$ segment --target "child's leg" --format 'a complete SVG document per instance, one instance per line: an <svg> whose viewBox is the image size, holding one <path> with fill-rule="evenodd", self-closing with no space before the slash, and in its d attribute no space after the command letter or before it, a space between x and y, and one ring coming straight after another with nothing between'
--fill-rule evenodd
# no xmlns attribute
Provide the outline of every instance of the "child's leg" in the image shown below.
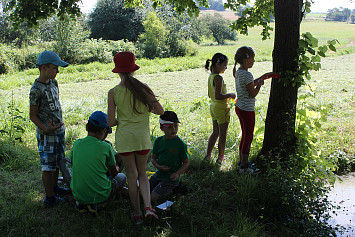
<svg viewBox="0 0 355 237"><path fill-rule="evenodd" d="M47 197L54 197L54 191L53 187L54 187L53 177L55 172L53 171L42 171L42 180L45 191Z"/></svg>
<svg viewBox="0 0 355 237"><path fill-rule="evenodd" d="M135 156L137 167L139 183L140 193L142 197L144 204L145 207L151 207L150 190L150 186L148 178L146 171L146 167L148 156L150 154L140 155L136 153Z"/></svg>
<svg viewBox="0 0 355 237"><path fill-rule="evenodd" d="M58 183L59 169L60 168L56 168L56 169L52 174L53 189L55 189L57 187Z"/></svg>
<svg viewBox="0 0 355 237"><path fill-rule="evenodd" d="M218 160L223 161L224 157L225 148L226 144L226 137L229 123L225 123L223 124L219 124L219 132L218 149Z"/></svg>
<svg viewBox="0 0 355 237"><path fill-rule="evenodd" d="M142 213L140 207L139 196L137 184L138 174L134 153L131 154L126 156L121 155L121 157L126 169L126 173L128 185L128 191L129 195L134 211L134 215L139 216L137 215L142 215Z"/></svg>
<svg viewBox="0 0 355 237"><path fill-rule="evenodd" d="M150 187L148 177L146 171L146 166L149 153L145 154L139 154L139 152L136 152L135 154L138 173L139 184L140 192L144 203L145 209L144 207L145 215L145 220L147 223L151 223L159 219L157 215L155 214L155 210L152 208L151 201Z"/></svg>
<svg viewBox="0 0 355 237"><path fill-rule="evenodd" d="M149 180L151 196L151 202L153 202L153 203L157 201L158 199L159 201L160 195L155 192L154 191L155 187L157 187L159 185L160 181L161 180L157 179L153 174Z"/></svg>
<svg viewBox="0 0 355 237"><path fill-rule="evenodd" d="M236 112L240 120L242 131L242 140L240 146L240 155L241 167L243 168L248 166L248 160L251 144L253 139L253 135L255 123L255 112L253 111L243 111L236 107Z"/></svg>
<svg viewBox="0 0 355 237"><path fill-rule="evenodd" d="M208 144L206 153L206 157L208 155L209 157L212 153L212 151L219 136L219 127L217 121L218 120L213 120L213 131L208 140Z"/></svg>

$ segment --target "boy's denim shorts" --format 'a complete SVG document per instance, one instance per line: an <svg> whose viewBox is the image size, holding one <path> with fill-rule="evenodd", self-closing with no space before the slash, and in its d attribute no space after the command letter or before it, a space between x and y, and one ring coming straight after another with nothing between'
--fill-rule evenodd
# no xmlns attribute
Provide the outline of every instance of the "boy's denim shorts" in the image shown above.
<svg viewBox="0 0 355 237"><path fill-rule="evenodd" d="M150 191L156 193L162 197L168 195L172 193L174 188L178 186L179 183L178 182L176 183L169 180L171 179L160 179L153 175L150 179L149 181L150 185Z"/></svg>
<svg viewBox="0 0 355 237"><path fill-rule="evenodd" d="M48 135L46 135L37 133L37 137L38 151L40 155L40 160L42 168L42 171L56 171L56 169L60 167L60 160L64 158L65 158L65 134L64 132L60 134Z"/></svg>
<svg viewBox="0 0 355 237"><path fill-rule="evenodd" d="M126 183L127 177L126 179L126 175L122 173L118 173L115 177L110 176L108 177L112 184L112 188L110 196L108 199L109 200L113 198L113 197L117 192L118 191L122 189Z"/></svg>

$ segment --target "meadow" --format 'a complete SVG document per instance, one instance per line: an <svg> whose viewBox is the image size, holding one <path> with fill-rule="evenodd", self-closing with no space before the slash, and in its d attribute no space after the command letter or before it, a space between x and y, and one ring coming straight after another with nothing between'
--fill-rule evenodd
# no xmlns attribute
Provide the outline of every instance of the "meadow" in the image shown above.
<svg viewBox="0 0 355 237"><path fill-rule="evenodd" d="M303 236L313 236L305 230L293 228L281 221L262 214L262 203L269 203L268 193L260 187L264 185L262 176L240 175L236 167L240 134L239 124L231 102L232 113L227 140L226 163L221 169L202 162L207 143L212 127L210 118L206 84L208 73L203 67L205 60L212 57L215 52L225 53L230 59L229 67L223 76L229 92L235 91L232 74L233 54L240 45L251 45L257 50L256 62L251 71L255 77L272 70L271 56L273 40L260 41L260 29L251 29L248 36L239 36L237 41L224 46L218 46L206 41L200 46L198 55L190 58L148 60L142 59L136 63L142 67L137 74L137 78L151 86L166 110L174 110L179 116L181 123L178 134L187 143L191 157L191 164L189 170L182 178L189 190L189 195L171 198L175 202L169 211L159 211L161 219L155 226L134 226L129 218L130 206L128 199L121 197L108 204L106 211L97 217L78 214L70 203L50 209L43 207L42 200L44 194L40 177L40 167L36 150L35 127L28 119L28 94L30 86L38 73L35 69L0 77L0 109L3 116L0 119L0 127L3 131L0 140L0 236L42 236L46 235L59 236L188 236ZM340 158L353 159L355 154L354 144L355 138L353 117L355 110L354 96L355 86L353 82L355 61L354 32L355 25L337 23L306 21L302 26L302 32L310 31L324 43L328 40L335 38L339 39L338 52L323 59L321 71L312 73L312 80L307 82L308 86L300 88L300 95L315 94L305 102L315 111L325 107L328 112L327 121L323 123L322 130L318 135L317 148L324 156L335 161ZM74 65L61 70L57 77L66 128L67 153L76 139L86 136L85 125L90 114L96 110L106 111L107 91L118 83L118 77L111 72L113 64L92 63L87 65ZM264 126L271 81L268 79L257 98L256 111L256 132L251 151L254 157L261 147L263 138L262 127ZM151 115L151 139L161 135L157 116ZM10 134L12 138L21 136L21 142L9 139ZM155 171L150 163L147 170ZM108 139L114 141L113 133Z"/></svg>

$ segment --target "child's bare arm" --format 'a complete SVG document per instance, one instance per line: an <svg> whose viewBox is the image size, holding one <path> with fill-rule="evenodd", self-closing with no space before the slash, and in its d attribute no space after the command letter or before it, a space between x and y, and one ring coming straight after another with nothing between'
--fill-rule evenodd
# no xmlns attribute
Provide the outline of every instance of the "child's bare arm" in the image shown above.
<svg viewBox="0 0 355 237"><path fill-rule="evenodd" d="M108 107L107 112L108 118L107 116L108 125L112 127L117 125L117 121L115 117L116 116L115 112L116 106L114 100L114 89L110 89L108 93Z"/></svg>
<svg viewBox="0 0 355 237"><path fill-rule="evenodd" d="M169 171L171 168L167 166L161 165L159 163L157 159L157 155L153 153L151 159L152 164L158 169L165 172Z"/></svg>
<svg viewBox="0 0 355 237"><path fill-rule="evenodd" d="M185 159L184 158L183 163L179 170L172 174L171 174L170 178L174 181L177 181L180 175L185 172L188 168L190 163L190 160L189 159Z"/></svg>
<svg viewBox="0 0 355 237"><path fill-rule="evenodd" d="M153 103L153 107L151 111L149 111L155 114L160 115L164 114L164 109L160 103L157 99L155 95L149 95L150 98Z"/></svg>
<svg viewBox="0 0 355 237"><path fill-rule="evenodd" d="M217 75L214 79L215 91L215 98L218 100L222 100L226 99L231 98L235 99L236 97L235 93L230 93L224 94L222 93L223 79L221 76Z"/></svg>

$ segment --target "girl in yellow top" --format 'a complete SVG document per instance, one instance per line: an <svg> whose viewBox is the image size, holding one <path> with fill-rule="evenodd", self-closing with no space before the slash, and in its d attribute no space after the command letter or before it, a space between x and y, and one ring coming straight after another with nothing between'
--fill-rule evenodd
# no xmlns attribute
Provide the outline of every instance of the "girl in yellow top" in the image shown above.
<svg viewBox="0 0 355 237"><path fill-rule="evenodd" d="M236 96L235 93L227 93L225 84L223 78L219 75L224 73L227 68L228 62L228 57L220 53L216 53L212 58L212 60L207 60L205 67L207 70L210 69L211 73L208 79L208 94L211 99L210 110L211 115L213 123L213 131L209 138L208 143L207 151L204 160L209 161L211 160L211 155L214 145L219 137L218 146L218 157L216 161L216 165L221 165L224 160L224 155L226 140L227 131L229 123L230 117L230 109L228 105L228 99L231 98L235 99Z"/></svg>
<svg viewBox="0 0 355 237"><path fill-rule="evenodd" d="M129 52L119 52L114 57L115 67L112 71L119 74L121 80L120 83L108 92L108 122L109 126L117 126L115 136L115 144L125 166L128 185L129 196L134 210L131 217L136 224L141 224L143 221L143 214L140 208L140 202L139 193L141 194L145 208L145 220L149 222L159 219L151 205L149 181L146 172L146 166L148 157L152 144L150 139L149 118L150 112L160 115L164 114L164 109L158 101L152 90L145 84L133 77L133 73L140 68L135 63L135 57L133 53ZM137 187L137 180L139 180L139 191Z"/></svg>

